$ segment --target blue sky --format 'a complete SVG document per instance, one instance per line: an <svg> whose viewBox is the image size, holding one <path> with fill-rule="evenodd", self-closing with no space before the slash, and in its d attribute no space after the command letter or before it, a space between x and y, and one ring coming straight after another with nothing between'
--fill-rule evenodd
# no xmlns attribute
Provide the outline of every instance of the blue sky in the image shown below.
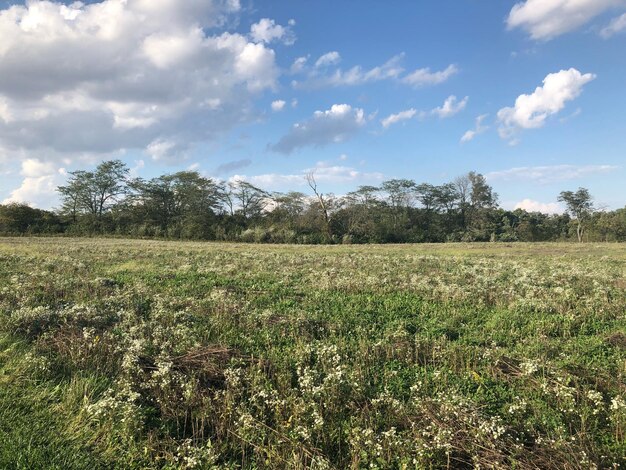
<svg viewBox="0 0 626 470"><path fill-rule="evenodd" d="M24 201L48 209L57 203L54 189L71 170L90 168L106 158L122 158L133 170L133 174L145 178L189 168L220 179L243 178L269 190L306 190L303 173L314 170L322 190L342 194L363 184L377 184L389 178L410 178L420 182L443 183L473 169L486 175L505 206L558 212L557 195L562 190L588 187L599 206L615 209L626 204L626 122L623 111L626 107L626 2L621 0L537 0L492 2L465 0L429 2L333 1L319 1L155 0L106 0L85 5L34 1L24 4L0 2L0 201Z"/></svg>

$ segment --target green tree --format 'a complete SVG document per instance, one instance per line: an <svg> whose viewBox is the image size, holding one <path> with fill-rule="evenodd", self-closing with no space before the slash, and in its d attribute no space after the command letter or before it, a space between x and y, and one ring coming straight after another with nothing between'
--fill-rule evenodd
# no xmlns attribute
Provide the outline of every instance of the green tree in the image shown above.
<svg viewBox="0 0 626 470"><path fill-rule="evenodd" d="M409 210L413 205L415 197L416 183L408 179L393 179L383 182L381 188L387 195L387 201L391 208L393 227L393 235L397 241L401 241L406 234L407 227L409 224Z"/></svg>
<svg viewBox="0 0 626 470"><path fill-rule="evenodd" d="M133 201L133 207L147 223L156 227L169 236L173 235L174 230L179 234L183 231L198 233L197 227L202 224L208 216L212 216L220 206L220 187L215 181L201 176L197 171L183 171L172 174L165 175L146 181L139 179L132 182L130 186L134 190Z"/></svg>
<svg viewBox="0 0 626 470"><path fill-rule="evenodd" d="M22 203L10 203L5 205L0 205L0 233L7 235L38 234L44 234L59 233L62 229L62 225L59 219L54 213L34 208Z"/></svg>
<svg viewBox="0 0 626 470"><path fill-rule="evenodd" d="M592 215L594 210L592 197L586 188L579 188L576 192L568 191L561 191L557 201L566 203L566 210L570 215L576 219L577 234L578 242L582 242L585 229L585 224L588 218Z"/></svg>
<svg viewBox="0 0 626 470"><path fill-rule="evenodd" d="M485 177L482 174L471 172L467 175L471 185L471 192L470 194L471 206L476 209L491 209L497 207L497 202L498 196L488 184Z"/></svg>
<svg viewBox="0 0 626 470"><path fill-rule="evenodd" d="M94 172L84 171L75 171L70 173L70 178L65 186L60 186L57 190L62 196L62 210L70 215L75 222L79 213L87 213L98 219L122 198L129 193L128 180L129 169L121 160L113 160L100 163Z"/></svg>
<svg viewBox="0 0 626 470"><path fill-rule="evenodd" d="M481 174L472 171L465 175L459 177L454 180L454 189L457 196L457 204L459 211L461 226L464 233L463 238L469 241L474 240L488 240L494 234L494 221L491 213L497 206L497 195L487 183L486 178Z"/></svg>
<svg viewBox="0 0 626 470"><path fill-rule="evenodd" d="M271 198L269 193L246 181L242 180L238 180L234 182L228 183L226 192L224 198L226 200L232 214L237 212L242 215L244 219L253 218L261 216Z"/></svg>

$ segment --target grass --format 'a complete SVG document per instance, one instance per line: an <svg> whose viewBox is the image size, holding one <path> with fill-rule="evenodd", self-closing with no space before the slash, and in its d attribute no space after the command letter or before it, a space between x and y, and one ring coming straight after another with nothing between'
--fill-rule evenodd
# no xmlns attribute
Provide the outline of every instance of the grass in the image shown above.
<svg viewBox="0 0 626 470"><path fill-rule="evenodd" d="M356 246L258 246L234 244L45 238L0 240L0 468L610 468L626 462L626 250L619 244L471 244Z"/></svg>

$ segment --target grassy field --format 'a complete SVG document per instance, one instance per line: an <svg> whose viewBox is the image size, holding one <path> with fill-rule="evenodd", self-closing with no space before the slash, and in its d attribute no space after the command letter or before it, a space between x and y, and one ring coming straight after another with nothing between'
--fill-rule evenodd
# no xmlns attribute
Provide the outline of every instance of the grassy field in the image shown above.
<svg viewBox="0 0 626 470"><path fill-rule="evenodd" d="M586 244L472 244L377 246L266 246L90 239L0 239L0 468L125 468L312 468L319 469L396 468L624 468L626 462L626 245Z"/></svg>

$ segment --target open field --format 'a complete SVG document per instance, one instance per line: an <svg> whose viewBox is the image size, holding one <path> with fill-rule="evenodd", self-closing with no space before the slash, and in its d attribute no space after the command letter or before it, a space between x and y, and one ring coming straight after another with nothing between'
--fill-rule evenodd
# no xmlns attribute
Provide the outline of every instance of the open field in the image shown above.
<svg viewBox="0 0 626 470"><path fill-rule="evenodd" d="M626 246L616 244L474 244L371 246L280 246L84 239L0 239L0 468L469 468L624 468L626 451Z"/></svg>

